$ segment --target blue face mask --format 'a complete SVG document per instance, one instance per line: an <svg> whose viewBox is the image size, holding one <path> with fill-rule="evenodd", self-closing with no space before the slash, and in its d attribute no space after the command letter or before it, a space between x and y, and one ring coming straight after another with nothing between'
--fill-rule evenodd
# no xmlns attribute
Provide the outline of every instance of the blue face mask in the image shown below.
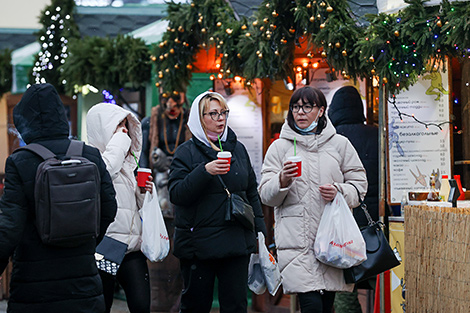
<svg viewBox="0 0 470 313"><path fill-rule="evenodd" d="M320 113L320 109L315 119L307 128L303 128L303 129L298 127L296 123L295 126L295 127L300 131L303 133L309 133L313 131L318 125L318 117Z"/></svg>

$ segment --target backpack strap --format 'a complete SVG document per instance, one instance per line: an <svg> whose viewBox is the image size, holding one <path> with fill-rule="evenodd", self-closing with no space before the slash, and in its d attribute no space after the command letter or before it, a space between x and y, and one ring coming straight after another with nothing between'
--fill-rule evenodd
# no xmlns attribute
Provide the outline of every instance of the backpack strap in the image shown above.
<svg viewBox="0 0 470 313"><path fill-rule="evenodd" d="M66 155L67 156L69 157L74 156L82 156L83 149L84 145L84 142L82 141L75 140L71 140L71 142L67 150Z"/></svg>
<svg viewBox="0 0 470 313"><path fill-rule="evenodd" d="M32 143L25 146L19 148L15 150L15 152L21 150L27 150L32 152L39 156L44 160L45 160L56 157L56 155L50 151L50 150L43 146L39 144L35 143Z"/></svg>

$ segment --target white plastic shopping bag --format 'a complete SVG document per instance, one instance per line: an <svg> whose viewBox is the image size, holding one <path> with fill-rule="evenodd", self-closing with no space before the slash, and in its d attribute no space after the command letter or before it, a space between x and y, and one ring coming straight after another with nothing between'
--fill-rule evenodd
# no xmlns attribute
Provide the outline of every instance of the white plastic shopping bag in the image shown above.
<svg viewBox="0 0 470 313"><path fill-rule="evenodd" d="M266 290L266 285L263 273L259 259L259 254L251 254L250 259L248 271L248 286L251 291L258 295L263 294Z"/></svg>
<svg viewBox="0 0 470 313"><path fill-rule="evenodd" d="M314 251L317 259L321 262L334 267L342 269L349 268L358 265L367 259L365 242L351 211L342 194L338 192L334 200L326 204L318 229L314 246Z"/></svg>
<svg viewBox="0 0 470 313"><path fill-rule="evenodd" d="M259 259L259 260L264 277L267 289L271 295L275 295L278 289L281 284L281 275L276 261L272 255L269 252L265 244L265 238L262 232L258 232Z"/></svg>
<svg viewBox="0 0 470 313"><path fill-rule="evenodd" d="M169 238L159 203L158 197L155 185L153 185L153 193L146 192L143 205L139 212L142 219L142 237L141 250L148 259L152 262L162 261L168 254L170 249Z"/></svg>

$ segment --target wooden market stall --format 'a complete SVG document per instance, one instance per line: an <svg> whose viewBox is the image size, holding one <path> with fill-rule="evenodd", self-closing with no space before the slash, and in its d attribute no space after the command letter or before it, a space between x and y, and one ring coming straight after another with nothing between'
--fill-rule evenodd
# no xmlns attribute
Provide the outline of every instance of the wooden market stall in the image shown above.
<svg viewBox="0 0 470 313"><path fill-rule="evenodd" d="M429 204L406 206L405 211L405 251L407 258L405 274L406 286L406 311L411 312L470 312L470 204L467 200L455 207L436 206Z"/></svg>

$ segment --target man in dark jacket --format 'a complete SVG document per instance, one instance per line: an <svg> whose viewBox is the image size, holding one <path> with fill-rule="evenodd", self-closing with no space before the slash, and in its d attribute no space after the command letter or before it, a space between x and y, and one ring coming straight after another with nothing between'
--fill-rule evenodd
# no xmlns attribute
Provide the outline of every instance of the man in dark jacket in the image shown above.
<svg viewBox="0 0 470 313"><path fill-rule="evenodd" d="M332 99L328 112L329 118L336 129L337 133L347 137L355 148L361 160L366 171L368 183L368 190L364 201L373 220L378 221L378 127L370 125L365 125L364 108L360 94L354 86L345 86L336 91ZM335 313L341 313L345 312L350 313L362 312L360 305L357 298L357 291L350 293L337 293L335 300ZM353 213L356 221L360 227L367 226L368 222L363 210L359 207L353 209Z"/></svg>
<svg viewBox="0 0 470 313"><path fill-rule="evenodd" d="M43 159L29 151L21 150L11 155L6 162L5 190L0 202L0 273L4 271L10 256L13 256L13 266L8 307L8 312L48 313L59 312L89 313L104 312L104 299L102 295L102 283L96 267L94 255L97 242L93 239L74 248L62 248L45 245L41 241L35 223L34 192L36 169ZM16 106L13 113L15 125L25 143L38 143L49 149L60 158L64 156L69 145L69 126L63 105L56 90L49 84L38 84L30 87ZM100 240L104 234L108 226L114 219L117 207L113 185L99 152L96 148L84 145L83 156L97 165L101 176L101 188L100 195L101 205Z"/></svg>

